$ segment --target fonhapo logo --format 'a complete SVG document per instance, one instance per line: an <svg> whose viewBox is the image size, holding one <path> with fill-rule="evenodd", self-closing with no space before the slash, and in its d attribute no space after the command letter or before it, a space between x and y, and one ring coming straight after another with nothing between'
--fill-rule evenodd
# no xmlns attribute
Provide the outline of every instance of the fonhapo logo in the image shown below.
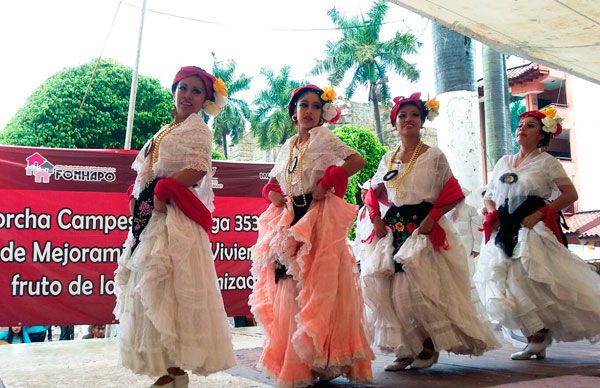
<svg viewBox="0 0 600 388"><path fill-rule="evenodd" d="M27 165L25 169L27 176L34 176L34 183L49 183L51 175L57 180L92 182L112 182L116 180L116 168L110 167L88 166L64 165L54 165L38 152L36 152L26 158Z"/></svg>

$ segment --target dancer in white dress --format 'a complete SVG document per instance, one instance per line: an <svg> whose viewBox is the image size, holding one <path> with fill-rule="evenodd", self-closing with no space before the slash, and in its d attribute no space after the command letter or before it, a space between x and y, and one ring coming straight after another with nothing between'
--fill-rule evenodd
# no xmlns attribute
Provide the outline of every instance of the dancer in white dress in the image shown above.
<svg viewBox="0 0 600 388"><path fill-rule="evenodd" d="M562 129L554 107L542 110L522 113L515 138L520 147L519 153L501 158L495 166L484 200L488 212L484 224L486 242L481 253L474 280L482 301L491 318L500 322L508 339L518 339L514 334L518 330L527 340L527 345L523 351L512 354L512 359L520 360L545 357L546 349L554 339L560 341L574 341L584 339L594 342L600 340L600 277L565 247L566 241L561 231L557 212L577 200L577 192L559 161L539 148L548 146L551 137L559 134Z"/></svg>
<svg viewBox="0 0 600 388"><path fill-rule="evenodd" d="M172 86L176 106L173 123L165 126L143 147L132 166L138 173L131 191L130 204L134 221L116 272L117 292L117 303L114 314L120 321L120 345L122 364L136 373L159 377L153 386L172 387L186 387L190 377L184 371L205 375L229 368L235 364L229 328L218 284L208 236L212 224L213 198L211 178L212 133L198 113L201 109L214 116L226 103L226 89L224 83L200 68L188 65L177 73Z"/></svg>
<svg viewBox="0 0 600 388"><path fill-rule="evenodd" d="M372 251L361 264L361 274L365 299L373 319L374 344L383 350L396 353L396 360L386 367L386 371L427 368L435 363L441 350L462 354L477 355L498 346L493 333L471 302L471 286L465 254L458 237L443 214L450 210L464 197L444 155L439 148L426 146L419 137L425 118L436 112L437 101L423 102L419 92L407 98L395 97L390 121L397 128L401 141L399 146L384 156L372 181L372 188L367 195L366 200L375 229ZM379 205L389 201L390 209L382 216Z"/></svg>

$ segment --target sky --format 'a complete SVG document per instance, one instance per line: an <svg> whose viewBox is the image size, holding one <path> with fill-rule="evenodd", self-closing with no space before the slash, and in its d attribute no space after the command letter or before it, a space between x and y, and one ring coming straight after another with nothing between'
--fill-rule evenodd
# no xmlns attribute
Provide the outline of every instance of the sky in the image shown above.
<svg viewBox="0 0 600 388"><path fill-rule="evenodd" d="M305 79L322 86L326 85L326 75L314 76L308 75L316 59L324 57L327 40L336 40L341 36L327 15L327 10L335 6L348 17L368 12L373 0L307 0L301 1L243 0L147 0L139 65L139 74L157 78L163 86L169 87L175 73L181 66L195 65L208 69L212 66L211 52L215 52L219 60L236 60L238 71L253 77L252 89L239 97L251 100L264 85L264 79L259 73L262 67L273 69L277 75L283 65L291 65L291 77L298 80ZM64 68L80 66L99 56L114 59L130 67L135 66L142 0L21 0L0 2L0 49L3 59L0 74L0 130L4 127L33 92L49 77ZM391 3L380 37L386 40L397 31L412 31L423 44L418 54L406 58L421 70L421 79L415 83L410 83L399 76L390 74L390 87L394 95L410 94L417 91L432 95L434 91L430 21ZM366 88L358 89L353 100L366 102ZM335 89L341 94L344 84Z"/></svg>

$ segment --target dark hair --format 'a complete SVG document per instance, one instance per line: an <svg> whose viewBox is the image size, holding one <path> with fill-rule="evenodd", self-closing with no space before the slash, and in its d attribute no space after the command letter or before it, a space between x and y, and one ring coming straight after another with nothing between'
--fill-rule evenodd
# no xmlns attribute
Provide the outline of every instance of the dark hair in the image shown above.
<svg viewBox="0 0 600 388"><path fill-rule="evenodd" d="M296 114L298 101L306 94L309 93L314 93L318 97L321 102L321 109L325 103L325 102L321 97L321 95L322 91L310 88L308 88L298 92L294 97L294 101L292 103L292 112Z"/></svg>
<svg viewBox="0 0 600 388"><path fill-rule="evenodd" d="M24 335L24 331L25 329L22 325L20 332L17 334L13 333L12 326L9 326L8 329L7 342L11 344L13 343L15 337L19 338L20 335L21 341L23 343L25 342Z"/></svg>
<svg viewBox="0 0 600 388"><path fill-rule="evenodd" d="M552 134L543 130L543 124L541 120L537 117L533 116L529 116L527 117L532 117L536 119L539 122L540 126L540 132L543 136L543 137L539 142L538 141L537 148L541 148L546 147L548 146L552 137Z"/></svg>
<svg viewBox="0 0 600 388"><path fill-rule="evenodd" d="M417 103L416 101L407 101L407 102L400 104L398 108L398 112L403 106L408 105L412 105L416 107L419 111L420 112L421 126L423 125L426 120L429 111L425 106L425 105L421 100L421 103Z"/></svg>

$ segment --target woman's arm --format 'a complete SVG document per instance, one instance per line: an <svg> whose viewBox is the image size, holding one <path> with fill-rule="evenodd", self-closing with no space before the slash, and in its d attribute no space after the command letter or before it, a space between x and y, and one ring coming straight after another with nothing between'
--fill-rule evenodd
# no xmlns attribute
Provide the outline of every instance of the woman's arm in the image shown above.
<svg viewBox="0 0 600 388"><path fill-rule="evenodd" d="M184 186L189 187L194 185L206 175L206 172L192 169L184 169L173 176L174 180L175 179ZM154 199L154 209L159 212L167 212L166 203L160 200L155 196Z"/></svg>
<svg viewBox="0 0 600 388"><path fill-rule="evenodd" d="M419 225L419 234L429 234L431 231L436 221L432 216L428 214ZM449 204L442 206L438 207L437 209L442 216L459 204L463 199L461 198Z"/></svg>
<svg viewBox="0 0 600 388"><path fill-rule="evenodd" d="M557 212L574 203L578 198L578 194L573 184L566 184L558 185L558 188L561 193L555 200L546 205L555 212ZM544 213L537 210L531 214L523 219L522 225L527 228L531 228L544 217Z"/></svg>
<svg viewBox="0 0 600 388"><path fill-rule="evenodd" d="M362 169L366 164L365 159L361 155L357 153L353 153L345 159L344 163L341 167L349 178ZM317 201L322 200L325 196L326 191L322 184L320 183L316 185L316 186L313 192L313 199Z"/></svg>
<svg viewBox="0 0 600 388"><path fill-rule="evenodd" d="M366 161L360 154L356 153L352 154L346 158L344 164L341 166L345 171L349 177L353 176L359 171L366 166Z"/></svg>

